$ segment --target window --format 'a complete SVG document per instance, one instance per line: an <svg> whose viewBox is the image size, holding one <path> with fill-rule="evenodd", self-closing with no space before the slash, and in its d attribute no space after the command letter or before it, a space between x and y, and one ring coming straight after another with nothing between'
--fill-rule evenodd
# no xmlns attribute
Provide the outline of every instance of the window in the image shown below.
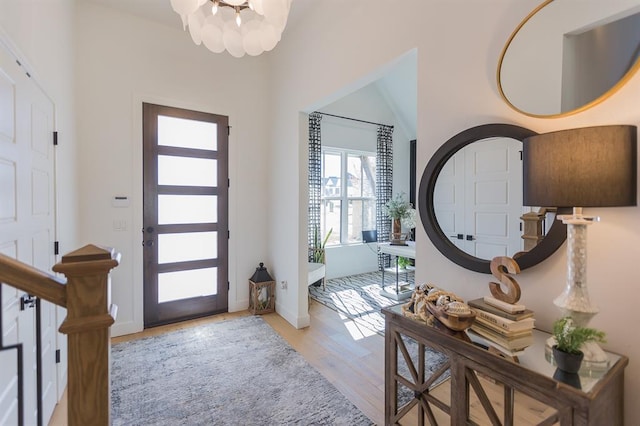
<svg viewBox="0 0 640 426"><path fill-rule="evenodd" d="M376 153L360 152L328 147L322 149L322 184L321 207L321 237L325 236L330 229L333 230L326 245L350 244L362 242L362 230L376 230Z"/></svg>

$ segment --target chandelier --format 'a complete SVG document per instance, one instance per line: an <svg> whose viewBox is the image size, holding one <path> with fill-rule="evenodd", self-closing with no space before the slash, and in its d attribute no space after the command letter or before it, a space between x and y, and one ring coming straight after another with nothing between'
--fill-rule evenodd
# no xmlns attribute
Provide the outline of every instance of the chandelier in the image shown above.
<svg viewBox="0 0 640 426"><path fill-rule="evenodd" d="M211 52L220 53L226 49L232 56L240 58L246 54L256 56L266 51L272 50L280 40L288 18L291 0L170 0L174 11L181 16L184 30L188 26L193 42L197 45L204 44Z"/></svg>

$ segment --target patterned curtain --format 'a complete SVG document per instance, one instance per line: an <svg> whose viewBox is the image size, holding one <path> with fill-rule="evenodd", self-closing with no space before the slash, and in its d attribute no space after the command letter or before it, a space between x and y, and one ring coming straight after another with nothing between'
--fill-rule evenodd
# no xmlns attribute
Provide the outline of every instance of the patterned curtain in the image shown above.
<svg viewBox="0 0 640 426"><path fill-rule="evenodd" d="M380 125L377 130L376 180L377 214L376 220L377 236L378 242L385 242L389 241L391 230L391 220L387 215L385 209L385 205L392 197L393 171L393 126ZM378 253L378 266L380 270L390 266L390 255Z"/></svg>
<svg viewBox="0 0 640 426"><path fill-rule="evenodd" d="M315 248L315 239L320 237L320 214L321 192L321 122L322 116L318 113L313 112L309 117L309 149L308 178L309 195L308 216L308 246ZM312 261L312 252L310 249L309 260Z"/></svg>

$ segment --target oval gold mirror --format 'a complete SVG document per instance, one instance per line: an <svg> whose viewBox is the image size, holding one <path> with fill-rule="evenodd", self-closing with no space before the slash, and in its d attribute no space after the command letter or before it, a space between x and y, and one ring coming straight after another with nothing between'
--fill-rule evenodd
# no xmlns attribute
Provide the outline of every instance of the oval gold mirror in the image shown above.
<svg viewBox="0 0 640 426"><path fill-rule="evenodd" d="M582 0L578 8L572 0L547 0L529 14L515 30L505 45L497 69L498 88L503 99L514 109L524 114L535 117L560 117L583 111L603 101L623 86L640 67L640 0Z"/></svg>

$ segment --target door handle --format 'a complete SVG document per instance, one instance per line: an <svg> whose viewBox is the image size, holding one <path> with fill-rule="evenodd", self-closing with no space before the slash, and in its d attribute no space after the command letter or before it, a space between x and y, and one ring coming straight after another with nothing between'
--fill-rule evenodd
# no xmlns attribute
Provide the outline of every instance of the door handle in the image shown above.
<svg viewBox="0 0 640 426"><path fill-rule="evenodd" d="M464 235L462 234L459 234L455 235L451 235L451 238L455 238L460 240L464 239Z"/></svg>
<svg viewBox="0 0 640 426"><path fill-rule="evenodd" d="M29 294L24 294L20 299L20 311L24 311L27 308L32 308L36 306L36 301L37 297Z"/></svg>
<svg viewBox="0 0 640 426"><path fill-rule="evenodd" d="M475 240L475 237L472 235L466 235L466 239L467 241L471 241Z"/></svg>

